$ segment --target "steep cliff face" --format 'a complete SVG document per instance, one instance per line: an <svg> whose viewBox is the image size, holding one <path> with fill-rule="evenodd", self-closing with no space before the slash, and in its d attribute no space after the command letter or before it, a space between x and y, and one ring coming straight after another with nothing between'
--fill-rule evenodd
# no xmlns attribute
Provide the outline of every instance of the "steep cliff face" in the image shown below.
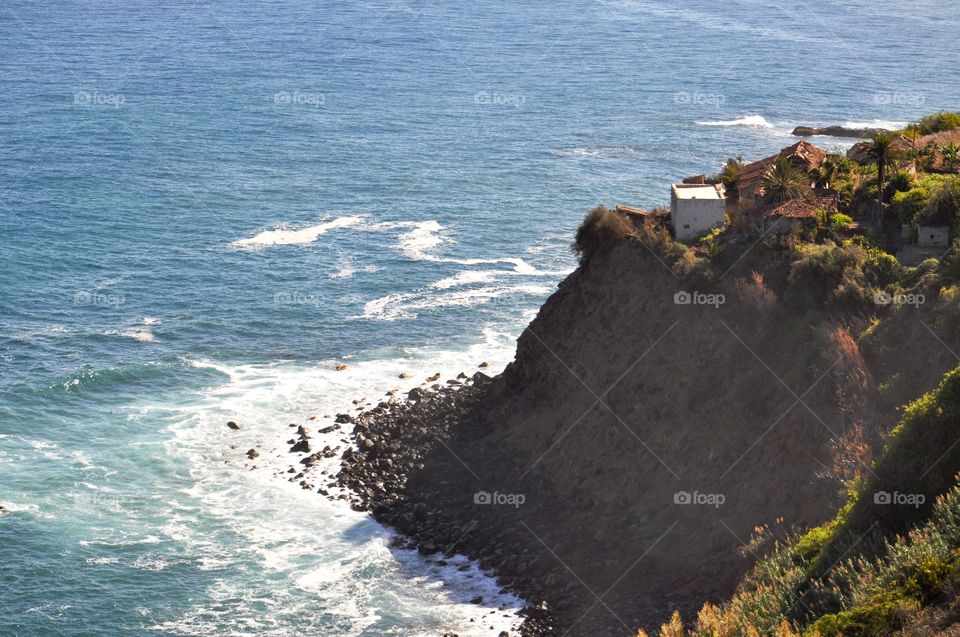
<svg viewBox="0 0 960 637"><path fill-rule="evenodd" d="M563 282L518 341L516 359L499 378L449 401L447 422L406 474L398 496L379 506L379 515L432 549L465 551L497 570L504 584L524 593L533 603L545 599L561 630L573 635L625 635L665 620L673 608L693 610L706 600L730 595L753 558L746 544L758 524L785 529L819 524L833 513L839 501L839 473L854 471L882 430L896 421L894 406L901 402L888 379L914 373L902 390L913 395L931 388L953 360L947 349L933 346L913 355L886 345L922 320L904 312L897 328L869 331L871 317L863 312L840 318L836 312L800 312L806 292L775 257L743 250L718 264L709 287L677 274L660 253L637 240L624 240L597 254ZM910 370L929 369L923 378Z"/></svg>

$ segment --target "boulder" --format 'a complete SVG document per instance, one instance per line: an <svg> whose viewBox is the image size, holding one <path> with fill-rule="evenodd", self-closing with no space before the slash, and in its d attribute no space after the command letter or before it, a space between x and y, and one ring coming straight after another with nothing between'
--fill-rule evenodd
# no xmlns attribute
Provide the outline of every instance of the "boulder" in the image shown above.
<svg viewBox="0 0 960 637"><path fill-rule="evenodd" d="M342 413L336 415L335 423L340 424L350 423L354 420L353 416L348 414Z"/></svg>
<svg viewBox="0 0 960 637"><path fill-rule="evenodd" d="M240 426L234 421L228 421L226 424L229 429L234 430L239 430Z"/></svg>
<svg viewBox="0 0 960 637"><path fill-rule="evenodd" d="M290 452L295 453L309 453L311 450L309 442L307 439L302 439L297 442L290 448Z"/></svg>

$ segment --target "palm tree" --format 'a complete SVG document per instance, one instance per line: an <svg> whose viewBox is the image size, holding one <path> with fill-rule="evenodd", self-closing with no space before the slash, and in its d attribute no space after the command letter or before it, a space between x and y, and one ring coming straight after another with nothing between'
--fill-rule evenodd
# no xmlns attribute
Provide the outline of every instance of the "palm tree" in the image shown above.
<svg viewBox="0 0 960 637"><path fill-rule="evenodd" d="M890 134L882 132L878 132L873 137L867 150L870 156L876 160L877 166L878 194L878 210L877 225L881 224L883 216L883 199L885 183L885 173L887 164L891 158L893 138Z"/></svg>
<svg viewBox="0 0 960 637"><path fill-rule="evenodd" d="M809 198L811 191L810 185L811 181L810 177L802 170L793 165L787 158L779 157L764 176L761 188L762 194L767 203L781 203L790 199L803 198Z"/></svg>
<svg viewBox="0 0 960 637"><path fill-rule="evenodd" d="M943 156L945 162L950 169L952 169L956 163L960 154L960 147L955 142L951 141L949 144L940 147L939 150Z"/></svg>

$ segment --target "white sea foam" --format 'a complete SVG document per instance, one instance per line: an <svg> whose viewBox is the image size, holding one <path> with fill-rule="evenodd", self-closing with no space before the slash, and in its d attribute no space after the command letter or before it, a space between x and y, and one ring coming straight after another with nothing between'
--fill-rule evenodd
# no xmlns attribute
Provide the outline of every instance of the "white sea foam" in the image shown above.
<svg viewBox="0 0 960 637"><path fill-rule="evenodd" d="M438 294L428 291L388 295L365 303L362 318L386 321L415 318L418 311L448 307L468 307L489 303L495 301L517 306L529 301L529 296L546 296L552 292L553 288L540 285L501 285Z"/></svg>
<svg viewBox="0 0 960 637"><path fill-rule="evenodd" d="M155 340L155 336L149 329L141 328L136 329L130 329L119 332L119 335L143 342L151 342Z"/></svg>
<svg viewBox="0 0 960 637"><path fill-rule="evenodd" d="M24 504L6 501L0 501L0 515L17 512L26 512L35 513L39 511L39 507L32 504Z"/></svg>
<svg viewBox="0 0 960 637"><path fill-rule="evenodd" d="M437 289L447 289L453 287L481 283L487 283L493 281L507 273L502 271L488 270L469 270L460 272L455 275L442 279L431 284L430 287Z"/></svg>
<svg viewBox="0 0 960 637"><path fill-rule="evenodd" d="M406 630L409 635L434 635L449 631L476 636L516 630L520 600L499 593L497 584L474 567L462 573L455 568L466 558L457 558L444 568L412 551L390 551L391 534L365 515L317 494L315 488L329 488L319 471L337 472L339 456L322 462L307 478L315 487L306 491L286 473L304 454L291 454L285 441L292 436L291 422L309 428L314 450L327 445L343 447L346 429L320 435L319 430L333 423L323 416L355 410L352 399L366 397L360 404L377 403L389 388L405 393L439 371L445 378L473 370L480 361L490 361L488 372L496 373L513 357L514 335L486 329L483 341L459 350L421 349L396 357L350 360L348 369L337 372L331 360L310 368L289 363L237 366L209 360L192 361L193 366L214 369L226 375L222 384L191 399L149 406L147 413L163 412L170 421L170 455L190 462L194 484L182 492L192 505L172 503L169 523L162 527L163 534L187 546L191 554L204 556L201 568L215 570L229 563L257 561L250 573L270 572L269 582L230 577L205 593L222 612L212 613L209 599L156 628L166 633L207 635L212 627L243 633L255 629L258 635L286 635L321 606L343 635L369 634L385 612L415 619L419 628ZM139 568L162 568L164 556L144 553ZM193 519L218 520L213 529L198 529ZM259 597L269 601L269 615L257 610ZM256 446L261 456L248 461L244 451ZM476 594L488 601L482 607L468 603ZM237 420L241 428L233 432L224 425L227 420ZM294 586L274 586L275 581L293 582ZM409 372L413 377L400 379L400 372ZM507 610L490 614L503 603Z"/></svg>
<svg viewBox="0 0 960 637"><path fill-rule="evenodd" d="M252 237L235 241L230 244L235 247L259 247L281 245L305 244L314 242L321 236L331 230L337 228L356 225L364 221L362 216L345 216L330 221L299 229L290 229L283 227L277 228L273 230L263 231Z"/></svg>
<svg viewBox="0 0 960 637"><path fill-rule="evenodd" d="M899 130L905 128L909 122L874 119L876 120L861 122L852 121L844 122L841 126L849 128L876 128L888 130Z"/></svg>
<svg viewBox="0 0 960 637"><path fill-rule="evenodd" d="M761 115L749 115L737 119L729 120L715 120L697 121L696 124L706 126L720 126L724 127L731 126L739 126L757 128L773 129L774 125L768 121Z"/></svg>

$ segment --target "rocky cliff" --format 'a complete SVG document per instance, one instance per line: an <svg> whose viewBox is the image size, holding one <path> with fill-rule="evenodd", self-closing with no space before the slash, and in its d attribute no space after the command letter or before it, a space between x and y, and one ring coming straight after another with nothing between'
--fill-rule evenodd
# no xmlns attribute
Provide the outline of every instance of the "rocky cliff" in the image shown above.
<svg viewBox="0 0 960 637"><path fill-rule="evenodd" d="M855 474L896 418L895 405L932 387L956 359L940 342L957 323L942 324L933 305L891 306L848 302L854 283L848 270L823 272L803 265L796 249L735 239L710 262L652 232L606 243L559 286L518 341L515 361L499 377L376 409L360 417L355 425L361 451L345 458L341 481L356 490L359 504L407 534L423 552L465 552L495 570L505 586L522 593L533 605L530 632L578 635L633 635L638 627L655 627L675 608L694 612L705 600L727 598L753 560L749 540L756 527L805 528L830 518L840 501L843 478Z"/></svg>

